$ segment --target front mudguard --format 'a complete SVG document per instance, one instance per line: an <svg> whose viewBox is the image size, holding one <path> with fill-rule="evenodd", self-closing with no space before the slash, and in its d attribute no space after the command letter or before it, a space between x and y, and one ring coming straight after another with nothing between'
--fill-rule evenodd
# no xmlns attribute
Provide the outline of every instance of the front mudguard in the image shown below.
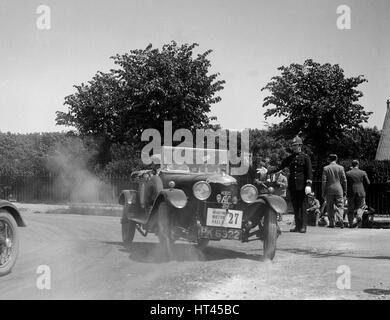
<svg viewBox="0 0 390 320"><path fill-rule="evenodd" d="M286 213L287 211L287 204L285 200L281 197L276 195L268 194L264 194L266 195L262 195L255 201L264 202L268 205L268 206L272 208L274 212L281 215Z"/></svg>
<svg viewBox="0 0 390 320"><path fill-rule="evenodd" d="M188 201L187 197L184 191L179 189L177 189L171 188L173 189L164 189L160 191L155 201L154 202L152 210L153 211L158 208L159 204L163 201L167 202L168 204L177 209L181 209L185 207Z"/></svg>
<svg viewBox="0 0 390 320"><path fill-rule="evenodd" d="M20 213L16 207L16 206L11 203L11 202L4 200L0 200L0 209L6 210L7 211L12 215L16 222L18 227L26 227L26 225Z"/></svg>
<svg viewBox="0 0 390 320"><path fill-rule="evenodd" d="M164 189L159 192L154 202L152 207L149 212L147 222L150 230L156 230L157 226L157 222L158 212L159 207L162 202L165 202L173 209L171 213L175 210L184 208L187 204L188 200L185 192L179 189L175 189Z"/></svg>
<svg viewBox="0 0 390 320"><path fill-rule="evenodd" d="M260 195L258 199L254 202L249 205L244 211L244 215L247 221L251 221L257 224L264 215L270 209L273 214L278 215L282 215L287 212L287 204L285 200L281 197L276 195L267 194L263 195Z"/></svg>

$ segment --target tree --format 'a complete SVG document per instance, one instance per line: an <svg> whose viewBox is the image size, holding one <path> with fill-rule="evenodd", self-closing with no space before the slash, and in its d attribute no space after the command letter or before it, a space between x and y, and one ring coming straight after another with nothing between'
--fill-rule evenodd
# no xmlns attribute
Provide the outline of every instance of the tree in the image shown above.
<svg viewBox="0 0 390 320"><path fill-rule="evenodd" d="M330 150L332 139L336 139L346 132L355 129L362 123L367 121L371 112L365 112L363 106L356 102L363 96L362 92L355 89L361 84L368 81L362 76L346 78L343 70L339 65L321 64L317 63L310 59L301 64L291 64L287 67L283 66L277 69L281 71L281 75L273 77L269 83L262 90L268 90L271 94L264 99L263 107L273 106L265 111L265 117L276 116L284 118L278 127L280 134L290 138L300 132L305 141L310 146L319 159L324 157Z"/></svg>
<svg viewBox="0 0 390 320"><path fill-rule="evenodd" d="M141 151L126 143L121 144L113 144L110 149L112 157L111 161L106 165L102 171L103 175L114 176L128 176L131 172L136 170L145 169L145 165L141 162Z"/></svg>
<svg viewBox="0 0 390 320"><path fill-rule="evenodd" d="M42 176L56 172L55 168L56 164L53 160L61 151L72 162L80 162L82 159L89 169L94 169L95 164L93 156L96 152L97 147L91 139L82 139L76 136L61 132L32 133L24 134L0 133L0 176L31 176L29 175Z"/></svg>
<svg viewBox="0 0 390 320"><path fill-rule="evenodd" d="M339 158L348 159L363 159L369 161L373 161L375 158L376 152L380 137L380 133L376 127L371 128L367 127L360 126L357 128L343 133L343 135L336 139L331 140L330 144L331 150L337 154Z"/></svg>
<svg viewBox="0 0 390 320"><path fill-rule="evenodd" d="M278 139L273 136L271 127L267 130L251 129L249 133L250 141L250 152L252 153L254 160L259 157L263 159L263 162L267 158L269 158L272 165L278 164L281 160L287 156L286 150L288 146L287 142L283 139Z"/></svg>
<svg viewBox="0 0 390 320"><path fill-rule="evenodd" d="M148 128L158 129L162 133L164 120L172 120L174 128L194 129L209 126L212 119L207 116L212 105L222 99L214 94L223 89L224 80L217 80L219 74L208 74L211 66L208 56L213 51L209 50L194 57L194 50L199 44L185 44L180 46L174 41L158 49L152 49L150 44L146 49L133 50L128 53L111 57L118 68L107 73L99 72L86 84L75 86L77 92L66 97L64 103L68 108L68 112L57 112L56 123L60 125L74 126L82 135L90 135L102 137L105 155L113 143L127 143L131 145L140 146L142 131Z"/></svg>

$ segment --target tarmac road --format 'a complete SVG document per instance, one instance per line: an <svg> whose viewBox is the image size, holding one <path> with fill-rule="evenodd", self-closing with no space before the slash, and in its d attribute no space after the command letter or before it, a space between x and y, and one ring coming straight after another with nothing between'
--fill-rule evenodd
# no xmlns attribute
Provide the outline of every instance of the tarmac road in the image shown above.
<svg viewBox="0 0 390 320"><path fill-rule="evenodd" d="M309 228L308 234L294 234L287 232L290 226L282 224L283 233L278 242L278 250L273 262L261 261L262 251L260 242L241 243L236 241L211 242L204 253L197 252L192 245L185 243L175 243L175 260L168 262L160 262L157 252L157 239L153 234L145 238L136 233L133 249L126 249L121 244L119 217L91 216L37 213L33 210L26 210L22 212L28 227L20 229L21 249L17 263L11 274L0 278L0 299L357 299L390 299L390 230L346 229ZM41 274L37 274L37 268L42 265L50 267L50 289L39 289L37 283L42 284ZM350 270L350 289L348 289L348 270ZM339 276L345 276L339 280L339 289L337 285Z"/></svg>

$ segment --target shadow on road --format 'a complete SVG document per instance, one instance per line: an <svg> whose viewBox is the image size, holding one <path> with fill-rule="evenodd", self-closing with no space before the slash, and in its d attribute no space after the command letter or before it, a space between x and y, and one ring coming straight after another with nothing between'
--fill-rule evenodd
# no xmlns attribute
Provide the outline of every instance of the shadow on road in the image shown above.
<svg viewBox="0 0 390 320"><path fill-rule="evenodd" d="M371 289L367 289L363 290L363 292L374 295L390 295L390 290L386 289L381 289L373 288L369 288Z"/></svg>
<svg viewBox="0 0 390 320"><path fill-rule="evenodd" d="M229 259L236 259L236 258L259 261L263 259L262 255L258 254L251 254L223 248L218 248L210 246L202 250L197 249L194 245L183 243L175 243L173 246L173 260L178 261L211 261ZM128 247L124 246L122 242L103 242L112 245L120 246L119 251L129 253L130 255L130 259L138 262L149 263L157 263L168 262L165 258L161 256L158 243L142 242L134 242Z"/></svg>
<svg viewBox="0 0 390 320"><path fill-rule="evenodd" d="M349 255L345 253L347 252L337 251L333 251L319 252L314 249L299 249L295 248L291 249L284 249L278 248L278 251L282 251L297 254L304 254L309 255L315 258L337 257L350 258L364 259L383 260L390 260L390 256L365 256Z"/></svg>
<svg viewBox="0 0 390 320"><path fill-rule="evenodd" d="M300 249L296 248L288 249L284 249L278 248L278 251L282 251L295 254L309 255L313 257L320 258L332 257L337 256L343 256L344 252L319 252L313 249L307 248L309 249Z"/></svg>

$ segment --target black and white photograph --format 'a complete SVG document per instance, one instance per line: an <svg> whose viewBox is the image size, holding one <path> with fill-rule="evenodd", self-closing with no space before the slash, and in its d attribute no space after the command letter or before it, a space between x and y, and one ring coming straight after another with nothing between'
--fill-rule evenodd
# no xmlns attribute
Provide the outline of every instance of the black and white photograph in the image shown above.
<svg viewBox="0 0 390 320"><path fill-rule="evenodd" d="M243 303L256 300L390 300L390 1L384 0L78 0L0 0L0 300L96 300L149 301L142 312L150 319L243 315Z"/></svg>

